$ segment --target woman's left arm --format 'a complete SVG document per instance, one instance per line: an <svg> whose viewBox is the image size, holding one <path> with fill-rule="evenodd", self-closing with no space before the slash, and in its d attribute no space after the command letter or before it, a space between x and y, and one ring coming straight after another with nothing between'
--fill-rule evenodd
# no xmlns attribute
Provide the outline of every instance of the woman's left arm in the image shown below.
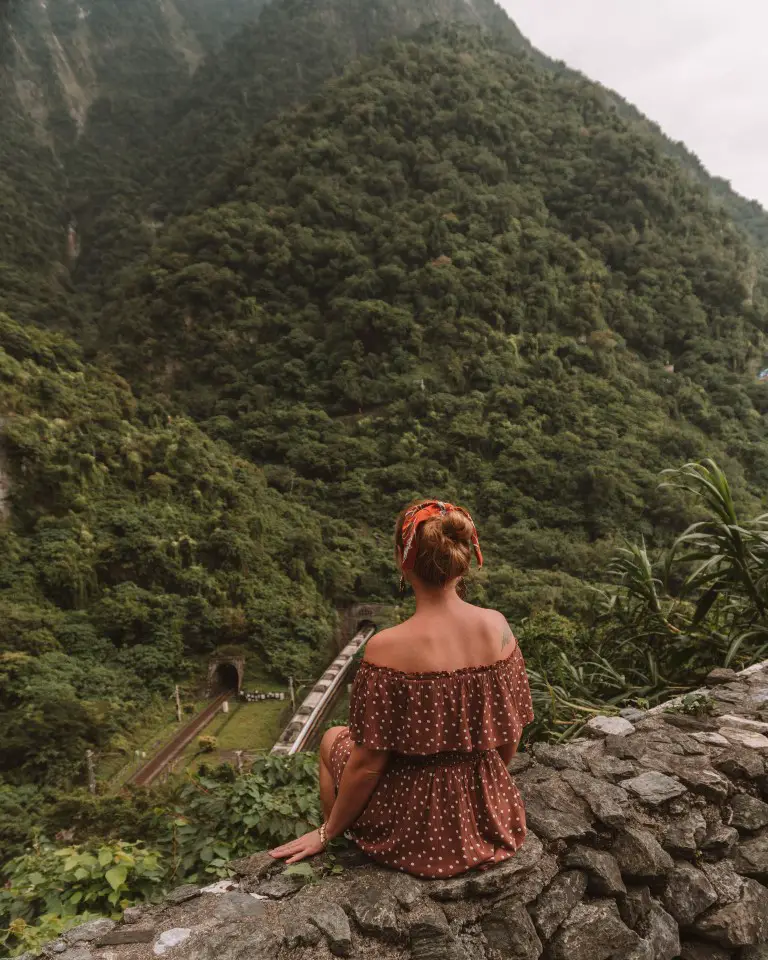
<svg viewBox="0 0 768 960"><path fill-rule="evenodd" d="M326 825L327 836L329 840L341 835L358 819L367 805L386 768L390 753L355 745L345 766L331 815ZM270 851L273 857L286 860L289 865L323 851L323 845L318 829Z"/></svg>

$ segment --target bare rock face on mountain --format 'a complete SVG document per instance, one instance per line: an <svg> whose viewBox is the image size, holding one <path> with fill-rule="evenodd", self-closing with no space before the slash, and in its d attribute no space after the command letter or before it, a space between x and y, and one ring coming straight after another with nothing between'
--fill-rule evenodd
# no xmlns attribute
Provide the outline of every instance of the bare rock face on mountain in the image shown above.
<svg viewBox="0 0 768 960"><path fill-rule="evenodd" d="M337 862L355 864L332 876L323 856L313 862L318 882L299 874L284 875L284 867L262 852L232 863L230 889L215 893L188 886L173 891L162 905L128 910L121 925L92 920L46 948L46 955L72 960L150 960L167 953L170 960L325 960L334 957L361 957L374 960L629 960L755 960L768 955L768 901L765 811L768 787L762 775L748 776L763 764L737 763L727 785L728 800L689 789L672 791L664 802L657 792L628 794L616 785L610 750L622 750L623 773L654 772L654 756L666 767L668 755L698 758L699 769L726 768L729 754L750 748L725 744L715 735L695 741L676 725L674 716L657 709L637 719L619 747L610 726L566 747L533 750L536 760L515 763L517 783L533 810L539 833L532 829L517 857L500 866L442 881L421 880L378 867L360 857L340 855ZM735 716L754 721L768 697L768 664L710 691L731 730ZM762 762L764 749L756 744L754 752ZM729 843L706 841L728 835Z"/></svg>

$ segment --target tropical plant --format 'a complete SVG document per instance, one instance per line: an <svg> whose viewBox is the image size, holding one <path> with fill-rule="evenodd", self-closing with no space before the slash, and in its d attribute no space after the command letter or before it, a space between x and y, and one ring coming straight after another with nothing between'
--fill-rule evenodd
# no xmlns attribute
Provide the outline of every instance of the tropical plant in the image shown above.
<svg viewBox="0 0 768 960"><path fill-rule="evenodd" d="M286 842L319 825L321 819L317 786L317 758L309 753L287 758L268 756L256 759L249 774L234 778L230 767L203 776L192 778L181 788L172 809L161 815L157 828L158 844L167 854L170 879L200 880L227 876L227 861Z"/></svg>
<svg viewBox="0 0 768 960"><path fill-rule="evenodd" d="M85 913L103 915L120 914L124 908L136 902L150 899L162 889L166 873L166 867L161 853L142 844L119 841L114 843L87 844L80 846L58 847L43 841L25 854L9 862L5 868L8 877L5 887L0 890L0 921L16 936L41 917L46 924L54 923L56 918L65 921Z"/></svg>

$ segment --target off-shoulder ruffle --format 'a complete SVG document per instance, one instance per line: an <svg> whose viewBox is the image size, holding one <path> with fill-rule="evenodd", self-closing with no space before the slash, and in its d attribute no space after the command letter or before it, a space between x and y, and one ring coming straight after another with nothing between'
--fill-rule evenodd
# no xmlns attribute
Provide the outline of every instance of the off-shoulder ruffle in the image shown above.
<svg viewBox="0 0 768 960"><path fill-rule="evenodd" d="M466 751L489 750L502 744L519 741L524 727L533 720L532 702L523 656L518 646L510 657L487 666L451 671L424 673L406 673L363 661L355 679L350 705L350 732L354 742L372 749L395 751L401 754L424 755L454 750Z"/></svg>

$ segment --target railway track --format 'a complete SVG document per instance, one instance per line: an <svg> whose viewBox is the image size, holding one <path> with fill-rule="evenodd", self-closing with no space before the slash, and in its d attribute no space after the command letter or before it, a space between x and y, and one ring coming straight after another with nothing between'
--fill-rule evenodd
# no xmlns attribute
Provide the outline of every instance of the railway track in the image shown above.
<svg viewBox="0 0 768 960"><path fill-rule="evenodd" d="M224 701L233 695L233 691L229 691L220 695L210 703L199 713L194 717L159 751L141 768L130 778L129 782L138 786L149 786L165 768L169 764L176 759L196 735L208 725L219 710Z"/></svg>

